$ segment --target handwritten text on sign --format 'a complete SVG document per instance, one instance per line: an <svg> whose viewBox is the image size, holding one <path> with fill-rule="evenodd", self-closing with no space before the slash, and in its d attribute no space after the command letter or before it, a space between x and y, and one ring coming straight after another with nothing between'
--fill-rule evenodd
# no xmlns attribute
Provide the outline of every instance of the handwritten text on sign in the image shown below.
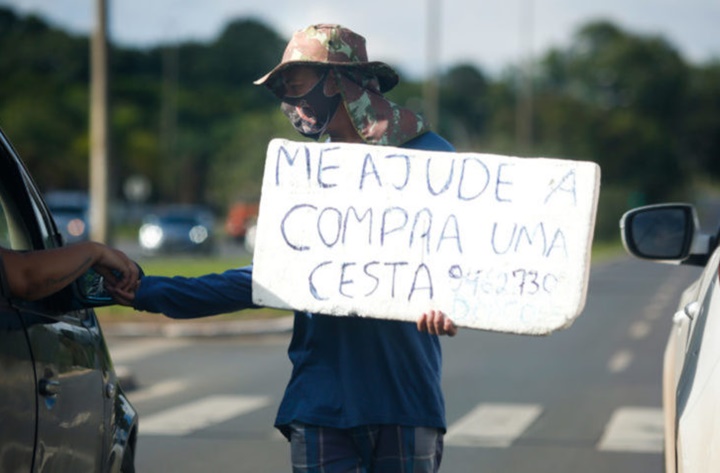
<svg viewBox="0 0 720 473"><path fill-rule="evenodd" d="M590 261L590 251L598 198L600 170L596 163L542 158L519 158L486 154L438 152L353 144L309 143L273 139L268 148L256 238L253 277L253 300L260 305L334 315L352 315L413 321L429 309L444 310L459 326L524 334L546 334L569 325L584 308Z"/></svg>

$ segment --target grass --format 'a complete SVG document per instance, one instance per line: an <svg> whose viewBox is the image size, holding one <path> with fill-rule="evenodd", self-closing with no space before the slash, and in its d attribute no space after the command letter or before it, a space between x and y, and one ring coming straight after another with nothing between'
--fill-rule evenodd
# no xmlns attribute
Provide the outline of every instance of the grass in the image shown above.
<svg viewBox="0 0 720 473"><path fill-rule="evenodd" d="M625 254L625 251L620 240L608 242L594 242L592 249L592 263L602 262Z"/></svg>

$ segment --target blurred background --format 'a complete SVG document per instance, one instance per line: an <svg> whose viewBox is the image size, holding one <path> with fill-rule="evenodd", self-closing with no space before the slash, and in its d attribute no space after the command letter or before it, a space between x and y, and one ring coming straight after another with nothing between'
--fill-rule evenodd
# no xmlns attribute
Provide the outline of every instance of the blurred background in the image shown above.
<svg viewBox="0 0 720 473"><path fill-rule="evenodd" d="M720 21L718 2L603 2L603 6L579 6L566 2L463 2L419 1L414 12L394 4L371 8L365 3L342 7L328 1L313 2L311 7L289 2L247 2L162 0L108 2L108 92L109 240L141 241L141 226L157 225L144 233L147 242L157 238L158 214L169 205L195 209L196 224L187 223L201 237L200 253L206 254L211 240L242 246L256 216L267 141L275 137L300 139L282 114L274 97L251 83L277 63L292 32L315 22L340 22L367 37L370 59L388 61L401 74L401 83L388 97L429 116L434 129L454 143L458 150L519 156L541 156L595 161L602 167L602 184L595 243L618 242L618 217L631 206L670 200L699 202L718 199L720 175L720 39L715 31ZM68 1L0 0L0 123L44 192L89 192L91 37L98 0Z"/></svg>

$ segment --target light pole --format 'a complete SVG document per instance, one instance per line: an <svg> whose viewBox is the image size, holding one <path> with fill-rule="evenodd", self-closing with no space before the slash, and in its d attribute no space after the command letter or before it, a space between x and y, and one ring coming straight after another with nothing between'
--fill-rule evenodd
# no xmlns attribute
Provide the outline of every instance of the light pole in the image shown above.
<svg viewBox="0 0 720 473"><path fill-rule="evenodd" d="M440 16L440 9L439 0L427 0L427 6L426 10L427 18L426 42L427 74L423 89L425 114L429 121L431 126L437 130L439 123L438 65L440 36L439 32Z"/></svg>
<svg viewBox="0 0 720 473"><path fill-rule="evenodd" d="M525 0L524 4L525 8L521 6L520 13L519 31L521 55L519 70L518 90L516 106L516 141L518 149L529 152L533 144L533 64L533 55L532 51L534 14L533 9L533 0Z"/></svg>
<svg viewBox="0 0 720 473"><path fill-rule="evenodd" d="M96 241L108 243L108 178L110 141L109 132L108 107L108 65L107 22L107 0L95 0L96 19L91 41L91 83L90 106L90 222L91 238Z"/></svg>

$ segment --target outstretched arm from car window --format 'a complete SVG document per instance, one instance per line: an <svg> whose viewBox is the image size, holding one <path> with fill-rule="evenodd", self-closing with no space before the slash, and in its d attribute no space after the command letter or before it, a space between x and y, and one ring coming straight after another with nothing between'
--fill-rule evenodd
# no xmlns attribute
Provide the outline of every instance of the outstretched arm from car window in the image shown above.
<svg viewBox="0 0 720 473"><path fill-rule="evenodd" d="M3 262L7 284L11 296L27 300L36 300L51 295L65 288L92 267L105 278L106 283L111 287L116 287L122 290L128 290L136 285L139 275L139 269L133 261L120 251L97 242L84 242L60 248L24 252L5 249L0 249L0 256Z"/></svg>

